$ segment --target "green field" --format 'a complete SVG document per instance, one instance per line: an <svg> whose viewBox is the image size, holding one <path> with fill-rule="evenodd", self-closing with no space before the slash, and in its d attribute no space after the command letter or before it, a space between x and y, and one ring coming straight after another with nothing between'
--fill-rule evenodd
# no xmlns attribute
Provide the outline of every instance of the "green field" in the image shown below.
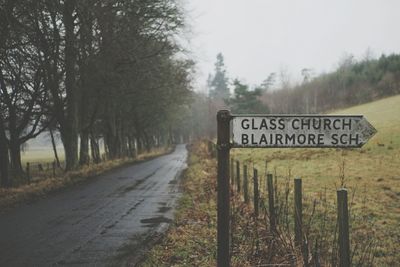
<svg viewBox="0 0 400 267"><path fill-rule="evenodd" d="M24 152L22 152L21 157L23 164L27 162L45 162L45 163L53 161L55 157L52 148L43 148L45 149L33 148L35 149L30 149ZM57 150L60 161L64 161L64 152L62 148L57 148Z"/></svg>
<svg viewBox="0 0 400 267"><path fill-rule="evenodd" d="M303 188L306 198L313 199L319 199L321 195L326 190L329 201L335 201L336 188L340 187L340 177L344 178L344 183L349 190L352 201L352 213L369 217L369 226L365 231L366 238L376 238L377 246L374 255L376 259L377 266L389 266L396 262L400 262L399 248L400 231L400 99L400 95L396 96L342 110L332 113L336 114L363 114L379 132L363 148L358 149L236 149L232 151L233 157L243 162L249 161L264 174L266 160L268 164L268 172L276 173L278 177L278 182L287 177L301 177L303 181ZM353 222L357 224L362 227L362 222Z"/></svg>

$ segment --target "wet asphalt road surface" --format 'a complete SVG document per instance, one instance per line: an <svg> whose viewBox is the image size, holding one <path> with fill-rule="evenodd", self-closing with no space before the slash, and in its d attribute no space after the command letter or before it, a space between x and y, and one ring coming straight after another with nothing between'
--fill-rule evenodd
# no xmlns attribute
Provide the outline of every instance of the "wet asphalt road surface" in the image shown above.
<svg viewBox="0 0 400 267"><path fill-rule="evenodd" d="M6 213L0 214L0 266L98 266L121 265L120 259L124 253L135 259L151 236L165 229L172 218L175 204L179 194L177 180L180 174L186 167L187 152L184 145L178 145L173 153L145 162L116 170L93 179L89 182L70 188L28 205L24 205Z"/></svg>

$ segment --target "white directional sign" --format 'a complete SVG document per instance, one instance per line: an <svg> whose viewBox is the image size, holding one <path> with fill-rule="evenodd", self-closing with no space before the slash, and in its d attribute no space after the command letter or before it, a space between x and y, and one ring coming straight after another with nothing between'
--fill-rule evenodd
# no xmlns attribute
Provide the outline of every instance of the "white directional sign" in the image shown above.
<svg viewBox="0 0 400 267"><path fill-rule="evenodd" d="M299 116L295 115L246 115L244 116L233 116L232 121L233 147L344 147L361 147L376 133L376 129L361 115L352 116L340 115L336 116L310 115Z"/></svg>

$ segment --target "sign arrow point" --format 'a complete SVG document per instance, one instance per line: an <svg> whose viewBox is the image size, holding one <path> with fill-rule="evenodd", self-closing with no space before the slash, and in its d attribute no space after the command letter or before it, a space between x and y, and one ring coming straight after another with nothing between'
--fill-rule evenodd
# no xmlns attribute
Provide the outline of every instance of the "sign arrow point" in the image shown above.
<svg viewBox="0 0 400 267"><path fill-rule="evenodd" d="M365 117L363 117L360 121L358 126L358 130L359 129L363 139L364 139L364 143L365 143L374 136L377 132L377 131Z"/></svg>

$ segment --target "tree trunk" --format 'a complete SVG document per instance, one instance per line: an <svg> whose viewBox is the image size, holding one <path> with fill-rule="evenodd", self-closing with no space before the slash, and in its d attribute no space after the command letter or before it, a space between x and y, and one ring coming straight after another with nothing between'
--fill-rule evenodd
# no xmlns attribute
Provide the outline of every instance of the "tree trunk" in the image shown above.
<svg viewBox="0 0 400 267"><path fill-rule="evenodd" d="M20 147L22 145L17 141L19 140L14 140L14 138L13 137L10 141L10 144L9 148L10 152L10 156L12 172L14 178L21 178L24 176L24 172L22 167L21 158L21 151Z"/></svg>
<svg viewBox="0 0 400 267"><path fill-rule="evenodd" d="M137 154L141 154L143 151L142 152L143 148L143 144L142 139L138 137L137 139L136 137L137 143Z"/></svg>
<svg viewBox="0 0 400 267"><path fill-rule="evenodd" d="M65 0L64 4L63 19L65 27L65 77L66 99L67 100L66 107L66 119L65 124L60 131L62 138L65 150L66 166L66 170L76 169L78 165L78 91L75 83L76 75L75 71L76 57L76 53L74 45L75 43L75 35L74 31L75 27L74 16L75 4L75 0Z"/></svg>
<svg viewBox="0 0 400 267"><path fill-rule="evenodd" d="M114 159L116 157L116 153L115 142L114 144L115 138L110 133L106 133L104 142L105 140L107 156L110 159Z"/></svg>
<svg viewBox="0 0 400 267"><path fill-rule="evenodd" d="M50 127L50 133L52 145L53 150L56 161L58 168L61 168L61 165L59 159L57 150L56 145L55 139L53 133L52 129Z"/></svg>
<svg viewBox="0 0 400 267"><path fill-rule="evenodd" d="M73 134L68 134L64 132L64 134L61 133L61 137L63 144L64 148L66 165L65 170L67 171L72 170L77 168L78 156L78 141Z"/></svg>
<svg viewBox="0 0 400 267"><path fill-rule="evenodd" d="M5 130L2 118L0 116L0 166L1 186L4 187L8 187L12 184L11 180L9 176L9 169L8 171L9 163L9 156L8 151L7 138L5 132Z"/></svg>
<svg viewBox="0 0 400 267"><path fill-rule="evenodd" d="M90 160L89 153L89 133L87 130L83 130L80 136L80 154L79 159L80 157L79 163L81 166L89 164Z"/></svg>
<svg viewBox="0 0 400 267"><path fill-rule="evenodd" d="M135 158L136 153L134 137L130 136L128 136L128 149L129 157L134 158Z"/></svg>
<svg viewBox="0 0 400 267"><path fill-rule="evenodd" d="M94 135L93 132L90 136L90 143L92 158L93 160L96 164L100 162L101 158L100 157L100 153L99 144L97 139Z"/></svg>
<svg viewBox="0 0 400 267"><path fill-rule="evenodd" d="M151 146L149 138L147 134L148 133L144 133L145 143L146 151L149 152L151 151Z"/></svg>

